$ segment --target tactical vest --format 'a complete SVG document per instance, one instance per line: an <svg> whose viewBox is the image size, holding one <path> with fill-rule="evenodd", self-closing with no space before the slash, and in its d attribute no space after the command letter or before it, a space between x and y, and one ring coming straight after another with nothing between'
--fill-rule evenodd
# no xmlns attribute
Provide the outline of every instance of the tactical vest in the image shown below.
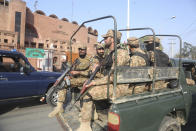
<svg viewBox="0 0 196 131"><path fill-rule="evenodd" d="M155 56L154 56L157 68L158 67L168 67L170 64L168 55L163 52L160 50L155 50L154 53Z"/></svg>
<svg viewBox="0 0 196 131"><path fill-rule="evenodd" d="M107 75L111 69L113 63L113 59L112 59L114 51L112 51L107 55L106 55L104 60L102 61L101 65L103 66L104 70L104 75Z"/></svg>
<svg viewBox="0 0 196 131"><path fill-rule="evenodd" d="M90 61L89 58L86 57L82 59L80 58L78 58L74 61L78 60L79 61L78 64L76 64L73 69L73 70L78 71L84 71L88 69L90 65Z"/></svg>
<svg viewBox="0 0 196 131"><path fill-rule="evenodd" d="M129 56L133 57L131 56L137 56L141 57L145 60L146 66L150 66L150 61L147 54L144 54L139 52L135 52Z"/></svg>

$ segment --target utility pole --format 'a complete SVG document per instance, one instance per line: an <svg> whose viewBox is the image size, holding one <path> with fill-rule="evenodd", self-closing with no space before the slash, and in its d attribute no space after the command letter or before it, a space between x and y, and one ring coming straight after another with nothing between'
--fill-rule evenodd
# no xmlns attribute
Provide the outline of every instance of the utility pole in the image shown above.
<svg viewBox="0 0 196 131"><path fill-rule="evenodd" d="M167 44L170 44L170 58L173 58L173 54L174 50L173 49L173 45L177 44L175 43L174 42L175 39L170 39L171 41L172 42Z"/></svg>
<svg viewBox="0 0 196 131"><path fill-rule="evenodd" d="M128 5L127 10L127 29L129 29L130 24L129 26L130 22L130 0L128 0L128 4L126 5ZM127 31L127 40L129 37L129 31Z"/></svg>
<svg viewBox="0 0 196 131"><path fill-rule="evenodd" d="M4 0L4 6L5 8L5 4L6 0Z"/></svg>
<svg viewBox="0 0 196 131"><path fill-rule="evenodd" d="M74 0L72 0L72 8L71 17L71 21L73 21L74 9Z"/></svg>

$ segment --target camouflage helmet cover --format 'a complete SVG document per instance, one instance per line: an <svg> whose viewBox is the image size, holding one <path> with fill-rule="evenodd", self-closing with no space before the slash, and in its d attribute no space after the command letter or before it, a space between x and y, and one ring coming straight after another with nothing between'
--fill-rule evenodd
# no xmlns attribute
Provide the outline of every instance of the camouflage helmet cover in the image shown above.
<svg viewBox="0 0 196 131"><path fill-rule="evenodd" d="M130 45L139 45L139 41L138 38L134 37L129 37L127 40L127 44Z"/></svg>
<svg viewBox="0 0 196 131"><path fill-rule="evenodd" d="M102 35L103 38L112 37L114 37L114 30L110 30L112 29L108 30L108 32L104 35ZM118 31L117 32L117 39L119 39L120 41L122 34L122 33Z"/></svg>
<svg viewBox="0 0 196 131"><path fill-rule="evenodd" d="M95 45L96 49L98 49L103 48L104 50L104 44L97 42Z"/></svg>
<svg viewBox="0 0 196 131"><path fill-rule="evenodd" d="M78 47L78 49L82 49L86 50L87 48L87 46L83 44L80 44Z"/></svg>
<svg viewBox="0 0 196 131"><path fill-rule="evenodd" d="M150 44L153 43L153 36L147 36L145 40L143 41L148 43ZM160 38L156 37L155 38L155 43L160 43Z"/></svg>

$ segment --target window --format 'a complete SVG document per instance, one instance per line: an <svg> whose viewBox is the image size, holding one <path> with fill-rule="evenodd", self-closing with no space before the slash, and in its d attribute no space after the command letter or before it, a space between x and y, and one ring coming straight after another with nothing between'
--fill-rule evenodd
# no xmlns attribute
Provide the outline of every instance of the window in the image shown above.
<svg viewBox="0 0 196 131"><path fill-rule="evenodd" d="M42 48L43 49L44 48L44 44L43 43L39 43L38 48Z"/></svg>
<svg viewBox="0 0 196 131"><path fill-rule="evenodd" d="M57 45L53 45L54 48L57 48Z"/></svg>
<svg viewBox="0 0 196 131"><path fill-rule="evenodd" d="M15 12L15 32L18 32L18 41L16 42L20 43L20 38L21 24L21 12Z"/></svg>
<svg viewBox="0 0 196 131"><path fill-rule="evenodd" d="M29 47L33 48L36 48L36 43L32 42L31 41L31 46Z"/></svg>
<svg viewBox="0 0 196 131"><path fill-rule="evenodd" d="M25 46L24 44L25 48L28 48L29 47L29 43L27 42L25 42Z"/></svg>
<svg viewBox="0 0 196 131"><path fill-rule="evenodd" d="M0 62L1 60L0 65L0 72L20 72L22 68L20 68L25 66L25 61L23 59L15 57L15 58L4 56L6 57L0 57Z"/></svg>
<svg viewBox="0 0 196 131"><path fill-rule="evenodd" d="M8 39L4 39L4 43L8 43Z"/></svg>
<svg viewBox="0 0 196 131"><path fill-rule="evenodd" d="M88 37L87 40L88 43L90 43L90 37Z"/></svg>

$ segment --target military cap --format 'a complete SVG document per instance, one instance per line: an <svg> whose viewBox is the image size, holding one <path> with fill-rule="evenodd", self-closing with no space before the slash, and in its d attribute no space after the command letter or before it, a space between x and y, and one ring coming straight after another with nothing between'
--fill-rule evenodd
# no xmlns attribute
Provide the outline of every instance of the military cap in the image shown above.
<svg viewBox="0 0 196 131"><path fill-rule="evenodd" d="M104 44L100 43L97 42L96 45L96 49L104 48Z"/></svg>
<svg viewBox="0 0 196 131"><path fill-rule="evenodd" d="M127 44L130 45L139 45L139 41L138 38L134 37L129 37L127 40Z"/></svg>
<svg viewBox="0 0 196 131"><path fill-rule="evenodd" d="M147 36L145 41L144 39L144 42L153 43L153 36ZM157 37L155 37L155 43L160 43L160 39Z"/></svg>
<svg viewBox="0 0 196 131"><path fill-rule="evenodd" d="M112 37L114 37L114 30L110 30L112 29L108 30L108 32L104 35L102 35L103 38ZM122 34L122 33L118 31L117 32L117 39L119 39L120 41Z"/></svg>
<svg viewBox="0 0 196 131"><path fill-rule="evenodd" d="M80 44L78 47L78 49L85 49L86 51L87 47L87 46L83 44Z"/></svg>

